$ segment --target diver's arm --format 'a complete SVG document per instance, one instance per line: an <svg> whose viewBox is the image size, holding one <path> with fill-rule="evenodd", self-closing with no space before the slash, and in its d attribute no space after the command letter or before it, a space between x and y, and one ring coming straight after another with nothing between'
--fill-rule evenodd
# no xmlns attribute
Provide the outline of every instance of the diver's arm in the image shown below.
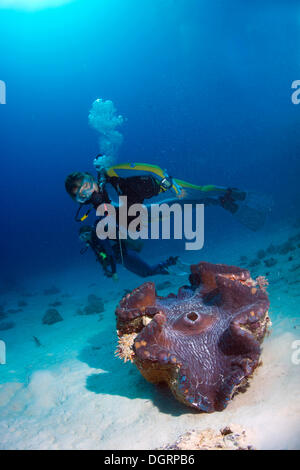
<svg viewBox="0 0 300 470"><path fill-rule="evenodd" d="M208 205L213 205L220 206L232 213L236 213L239 207L239 202L245 200L246 193L236 188L224 188L223 192L224 193L217 197L204 197L201 203Z"/></svg>
<svg viewBox="0 0 300 470"><path fill-rule="evenodd" d="M105 276L109 277L113 277L117 276L116 268L116 264L114 259L112 257L108 257L108 261L106 265L103 260L100 253L95 250L95 254L97 259L101 265L104 272Z"/></svg>

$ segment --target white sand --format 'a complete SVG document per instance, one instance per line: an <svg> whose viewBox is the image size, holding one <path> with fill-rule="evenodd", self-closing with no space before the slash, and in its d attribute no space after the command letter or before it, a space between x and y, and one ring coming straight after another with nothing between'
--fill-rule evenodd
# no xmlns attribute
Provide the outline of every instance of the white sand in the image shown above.
<svg viewBox="0 0 300 470"><path fill-rule="evenodd" d="M292 363L292 341L300 340L299 289L299 271L290 271L291 266L296 266L297 260L287 263L288 256L274 255L281 261L270 272L270 294L273 329L271 336L265 340L262 355L263 364L257 371L246 393L237 395L224 412L209 414L199 414L179 404L165 387L153 386L144 380L133 364L124 364L113 356L116 345L114 309L125 288L133 288L143 282L136 277L122 273L118 285L98 275L103 283L102 287L89 285L89 274L80 277L75 270L63 273L55 279L41 279L32 283L38 295L24 299L29 303L22 312L11 315L9 319L16 323L16 327L0 333L7 346L7 365L0 365L0 449L151 449L172 443L182 434L191 429L220 428L232 423L239 424L253 433L253 446L259 449L300 449L300 366ZM287 232L281 231L275 235L264 233L259 245L250 238L238 244L234 240L226 241L226 251L203 252L195 260L195 254L186 254L186 261L206 260L237 264L240 254L250 254L268 245L267 238L275 243L286 240ZM99 322L99 315L85 316L75 315L78 308L85 305L88 293L95 293L106 300L104 318ZM50 326L40 324L49 303L58 299L64 303L57 308L65 321ZM58 285L64 293L68 292L72 297L64 297L60 294L49 296L43 295L41 286L48 287L53 284ZM5 295L6 308L15 308L20 297L14 293ZM186 277L170 278L174 285L186 284ZM257 267L256 275L265 273L266 268ZM155 278L156 284L169 278L161 276ZM32 336L38 338L43 346L37 347ZM299 248L296 255L299 264Z"/></svg>

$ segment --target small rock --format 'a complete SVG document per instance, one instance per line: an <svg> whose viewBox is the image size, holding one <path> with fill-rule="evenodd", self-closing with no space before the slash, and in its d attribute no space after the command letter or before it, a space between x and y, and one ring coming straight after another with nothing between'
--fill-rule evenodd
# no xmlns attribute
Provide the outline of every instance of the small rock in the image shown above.
<svg viewBox="0 0 300 470"><path fill-rule="evenodd" d="M270 259L264 260L264 262L267 267L271 267L277 264L277 260L274 258L268 258Z"/></svg>
<svg viewBox="0 0 300 470"><path fill-rule="evenodd" d="M86 305L88 306L85 306L83 310L79 311L81 310L79 308L78 313L80 315L92 315L97 313L97 311L95 311L94 307L90 305Z"/></svg>
<svg viewBox="0 0 300 470"><path fill-rule="evenodd" d="M3 331L11 329L15 327L15 323L13 322L4 322L0 323L0 331Z"/></svg>
<svg viewBox="0 0 300 470"><path fill-rule="evenodd" d="M269 254L273 254L277 253L278 249L275 245L271 244L266 251L268 255Z"/></svg>
<svg viewBox="0 0 300 470"><path fill-rule="evenodd" d="M88 315L100 313L104 312L104 304L101 298L93 294L92 294L88 296L88 304L84 309L83 313L84 315Z"/></svg>
<svg viewBox="0 0 300 470"><path fill-rule="evenodd" d="M258 251L257 254L257 258L259 259L263 259L266 255L266 254L265 250L262 249Z"/></svg>
<svg viewBox="0 0 300 470"><path fill-rule="evenodd" d="M80 312L83 312L78 314L85 315L94 315L92 314L102 313L104 310L104 306L102 307L98 306L96 307L92 305L87 305L84 309L84 310Z"/></svg>
<svg viewBox="0 0 300 470"><path fill-rule="evenodd" d="M295 248L291 242L289 241L287 241L287 242L280 246L279 251L280 254L284 254L283 255L295 250Z"/></svg>
<svg viewBox="0 0 300 470"><path fill-rule="evenodd" d="M61 321L63 321L63 319L57 310L53 308L47 310L42 320L43 325L44 324L51 325Z"/></svg>
<svg viewBox="0 0 300 470"><path fill-rule="evenodd" d="M256 259L252 260L249 264L249 267L252 268L259 265L261 263L260 259Z"/></svg>
<svg viewBox="0 0 300 470"><path fill-rule="evenodd" d="M9 309L7 312L10 314L15 314L20 312L23 310L20 308L18 309Z"/></svg>
<svg viewBox="0 0 300 470"><path fill-rule="evenodd" d="M300 226L300 218L297 218L294 224L295 229L296 228L299 228Z"/></svg>
<svg viewBox="0 0 300 470"><path fill-rule="evenodd" d="M209 428L204 430L194 431L183 434L174 444L161 448L164 449L171 449L175 448L182 451L187 450L254 450L250 440L253 436L249 434L239 425L230 425L219 431L214 430Z"/></svg>
<svg viewBox="0 0 300 470"><path fill-rule="evenodd" d="M296 242L300 241L300 233L297 234L288 238L288 241L291 242Z"/></svg>
<svg viewBox="0 0 300 470"><path fill-rule="evenodd" d="M77 311L77 315L91 315L100 313L104 312L104 303L102 299L93 294L92 294L88 296L88 303L84 308L84 309L79 308Z"/></svg>
<svg viewBox="0 0 300 470"><path fill-rule="evenodd" d="M22 297L28 297L26 298L30 297L33 297L35 294L31 292L24 292L20 295L22 295Z"/></svg>
<svg viewBox="0 0 300 470"><path fill-rule="evenodd" d="M159 283L156 288L158 290L162 290L168 288L172 286L172 283L169 281L165 281L160 283Z"/></svg>
<svg viewBox="0 0 300 470"><path fill-rule="evenodd" d="M300 265L299 264L297 265L292 266L289 270L290 272L294 272L300 269Z"/></svg>

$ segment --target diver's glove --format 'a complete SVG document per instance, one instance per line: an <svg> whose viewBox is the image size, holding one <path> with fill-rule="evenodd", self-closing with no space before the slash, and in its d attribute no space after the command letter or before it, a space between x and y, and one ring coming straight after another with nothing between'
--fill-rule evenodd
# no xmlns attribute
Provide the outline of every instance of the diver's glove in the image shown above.
<svg viewBox="0 0 300 470"><path fill-rule="evenodd" d="M177 264L179 257L177 256L171 256L166 260L165 265L165 266L170 267L168 266L173 266Z"/></svg>
<svg viewBox="0 0 300 470"><path fill-rule="evenodd" d="M158 263L160 264L158 266L159 274L170 274L167 268L171 266L177 265L176 264L177 262L179 257L178 256L172 257L174 256L170 256L165 262Z"/></svg>

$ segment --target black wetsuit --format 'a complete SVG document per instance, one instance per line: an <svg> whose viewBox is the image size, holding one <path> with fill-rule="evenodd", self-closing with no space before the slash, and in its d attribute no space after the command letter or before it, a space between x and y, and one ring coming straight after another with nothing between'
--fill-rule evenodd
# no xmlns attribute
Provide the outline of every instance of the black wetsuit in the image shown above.
<svg viewBox="0 0 300 470"><path fill-rule="evenodd" d="M104 203L110 203L111 201L105 186L110 183L119 196L127 196L128 207L134 204L142 204L146 200L158 195L161 189L157 180L152 175L146 175L144 176L135 176L126 178L114 177L107 177L105 185L102 187L102 191L93 193L89 203L92 203L95 209L100 205Z"/></svg>
<svg viewBox="0 0 300 470"><path fill-rule="evenodd" d="M89 245L95 253L97 261L99 261L107 277L112 277L116 272L116 264L123 264L126 269L141 277L146 277L161 274L169 274L166 268L170 265L175 264L170 257L166 262L153 265L146 263L142 258L138 256L136 252L128 248L125 241L122 241L122 245L120 247L119 240L112 242L108 239L100 240L97 236L95 232L93 232Z"/></svg>

